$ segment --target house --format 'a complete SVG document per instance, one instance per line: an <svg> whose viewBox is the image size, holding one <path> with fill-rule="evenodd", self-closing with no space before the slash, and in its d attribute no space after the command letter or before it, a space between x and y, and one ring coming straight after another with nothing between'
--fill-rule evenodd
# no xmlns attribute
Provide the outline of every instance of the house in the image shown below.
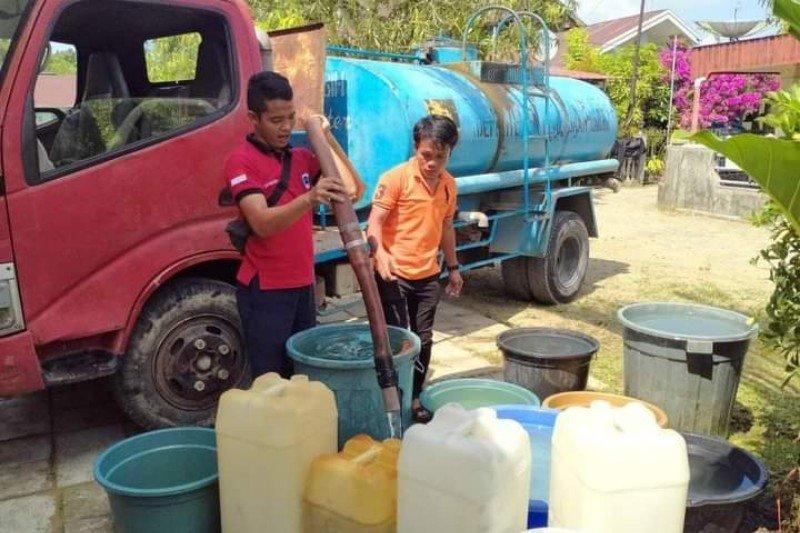
<svg viewBox="0 0 800 533"><path fill-rule="evenodd" d="M701 40L700 35L685 22L670 10L658 10L644 13L642 29L642 44L655 43L659 45L666 45L672 37L677 35L687 44L691 46L697 45ZM639 14L601 22L586 26L589 42L603 52L609 52L627 44L635 43L638 30ZM554 60L554 65L561 66L566 49L563 31L559 36L559 50Z"/></svg>
<svg viewBox="0 0 800 533"><path fill-rule="evenodd" d="M786 88L800 81L800 41L788 34L777 35L695 47L691 51L690 60L693 78L707 77L713 73L742 72L756 73L761 72L775 73L781 75L781 86Z"/></svg>

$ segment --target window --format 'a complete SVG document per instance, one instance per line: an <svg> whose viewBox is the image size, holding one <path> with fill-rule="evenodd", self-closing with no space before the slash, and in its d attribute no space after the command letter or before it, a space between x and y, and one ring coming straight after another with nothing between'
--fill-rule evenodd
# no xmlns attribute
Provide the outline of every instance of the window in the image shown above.
<svg viewBox="0 0 800 533"><path fill-rule="evenodd" d="M39 156L39 169L26 171L29 182L38 183L169 137L205 122L231 104L234 95L229 54L230 46L223 19L216 14L194 9L119 0L83 0L67 7L56 22L51 42L42 53L42 68L34 88L34 116L29 119L35 123Z"/></svg>
<svg viewBox="0 0 800 533"><path fill-rule="evenodd" d="M50 42L43 57L40 73L37 79L34 94L34 104L37 109L59 109L65 112L76 105L77 85L77 51L74 46L66 43Z"/></svg>
<svg viewBox="0 0 800 533"><path fill-rule="evenodd" d="M195 76L201 37L197 32L184 34L145 41L145 54L148 78L150 82L157 83L193 80Z"/></svg>

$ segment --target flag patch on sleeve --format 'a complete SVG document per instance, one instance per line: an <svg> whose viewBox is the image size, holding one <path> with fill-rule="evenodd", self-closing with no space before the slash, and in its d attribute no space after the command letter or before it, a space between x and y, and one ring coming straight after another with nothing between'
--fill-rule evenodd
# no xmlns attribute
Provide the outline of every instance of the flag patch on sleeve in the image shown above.
<svg viewBox="0 0 800 533"><path fill-rule="evenodd" d="M231 179L230 184L233 187L238 185L247 181L247 177L244 173Z"/></svg>

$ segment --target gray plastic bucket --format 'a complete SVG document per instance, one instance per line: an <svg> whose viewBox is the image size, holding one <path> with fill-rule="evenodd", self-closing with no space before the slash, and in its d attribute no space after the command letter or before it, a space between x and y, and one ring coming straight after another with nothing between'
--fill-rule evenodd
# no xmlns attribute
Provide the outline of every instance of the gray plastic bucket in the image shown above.
<svg viewBox="0 0 800 533"><path fill-rule="evenodd" d="M662 408L668 415L671 427L680 431L727 436L730 417L749 343L758 329L746 316L727 310L695 304L668 302L650 302L630 305L619 310L618 318L624 327L624 394L648 401Z"/></svg>

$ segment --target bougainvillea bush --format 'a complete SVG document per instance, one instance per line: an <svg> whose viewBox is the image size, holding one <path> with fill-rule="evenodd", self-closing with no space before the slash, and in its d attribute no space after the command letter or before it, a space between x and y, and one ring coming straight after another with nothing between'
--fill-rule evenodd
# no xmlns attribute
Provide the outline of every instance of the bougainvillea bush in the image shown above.
<svg viewBox="0 0 800 533"><path fill-rule="evenodd" d="M767 94L778 90L781 82L777 76L768 74L717 74L709 77L700 87L700 101L699 126L704 129L713 128L728 130L739 130L742 122L751 119L759 113L763 101ZM679 43L675 51L674 105L679 115L681 127L687 129L691 126L691 120L694 91L689 49L683 43ZM669 71L672 67L673 51L670 46L661 51L660 56L662 64ZM669 82L669 74L665 81Z"/></svg>

